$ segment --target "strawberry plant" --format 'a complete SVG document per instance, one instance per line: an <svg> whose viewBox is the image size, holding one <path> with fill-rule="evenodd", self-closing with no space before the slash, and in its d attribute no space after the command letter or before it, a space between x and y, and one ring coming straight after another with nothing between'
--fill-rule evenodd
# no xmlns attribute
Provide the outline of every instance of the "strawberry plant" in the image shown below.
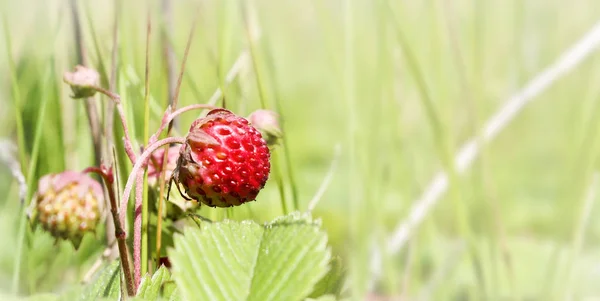
<svg viewBox="0 0 600 301"><path fill-rule="evenodd" d="M600 294L598 283L600 225L596 218L600 180L598 135L600 104L597 88L600 42L599 1L394 1L390 0L226 1L197 0L63 1L0 1L0 196L0 300L382 300L595 300Z"/></svg>
<svg viewBox="0 0 600 301"><path fill-rule="evenodd" d="M37 183L29 176L28 192L33 198L27 210L27 219L21 222L23 233L39 231L54 238L56 246L63 240L72 244L75 253L90 248L90 241L99 241L102 233L110 239L93 246L104 250L86 274L83 285L74 281L63 290L48 294L31 296L32 300L270 300L299 300L335 296L336 290L325 288L320 284L330 270L331 252L326 235L319 220L297 206L290 210L282 203L283 214L269 222L257 222L250 217L243 219L231 219L233 210L242 210L251 201L260 202L260 192L266 185L272 172L272 153L281 152L282 138L286 133L280 127L278 114L263 107L245 118L228 109L222 94L221 105L196 103L178 108L179 84L158 118L156 130L150 132L148 77L141 102L145 102L144 136L134 135L133 107L127 106L113 84L107 84L107 75L100 65L98 70L78 63L71 71L64 71L63 82L72 90L68 101L77 102L86 110L95 164L41 176ZM180 116L195 112L201 116L189 124L180 126L190 129L187 133L174 134L174 124ZM184 78L189 42L182 62L178 83ZM217 213L210 218L204 216L204 207L213 207ZM101 120L97 110L100 104L108 110ZM147 39L150 39L152 19L148 17ZM81 26L75 18L76 31ZM108 116L117 117L113 124Z"/></svg>
<svg viewBox="0 0 600 301"><path fill-rule="evenodd" d="M111 281L100 284L101 293L93 292L94 297L134 297L138 300L155 300L159 298L174 300L300 300L309 296L319 281L329 270L330 251L327 245L327 238L318 221L314 221L309 213L292 213L262 225L250 220L240 221L225 220L212 221L193 213L199 206L222 207L240 206L256 199L269 178L270 168L270 148L262 134L247 119L211 105L190 105L174 111L172 107L168 107L155 134L148 138L148 145L137 152L133 147L120 95L98 86L97 71L78 65L73 72L65 72L64 80L72 89L74 99L93 97L98 92L105 95L113 102L121 120L124 136L124 151L132 166L122 192L118 190L115 181L116 157L102 160L101 165L84 168L81 173L69 171L43 176L37 186L36 202L31 213L31 222L41 224L45 230L58 239L68 240L77 248L85 234L94 233L100 220L113 224L119 252L120 264L101 272L112 274ZM161 184L151 201L163 207L162 195L168 202L171 195L171 182L176 186L184 205L180 208L194 223L181 227L174 236L174 244L162 246L158 236L158 245L168 249L166 257L161 256L160 250L145 250L145 254L154 253L157 259L153 265L141 253L150 246L141 241L143 212L150 213L143 202L144 178L150 178L152 184ZM211 109L206 115L194 121L185 137L168 137L159 139L162 133L179 114L200 109ZM105 204L101 187L98 181L91 178L90 173L97 174L103 181L113 219L103 218ZM124 226L129 218L134 220L132 245L127 243L128 232ZM131 190L135 188L133 211L128 209ZM99 279L91 284L96 286L107 278L101 274ZM277 126L272 120L268 122L270 129ZM198 206L187 206L186 202L192 202ZM258 128L265 128L259 121ZM166 217L158 215L158 220Z"/></svg>

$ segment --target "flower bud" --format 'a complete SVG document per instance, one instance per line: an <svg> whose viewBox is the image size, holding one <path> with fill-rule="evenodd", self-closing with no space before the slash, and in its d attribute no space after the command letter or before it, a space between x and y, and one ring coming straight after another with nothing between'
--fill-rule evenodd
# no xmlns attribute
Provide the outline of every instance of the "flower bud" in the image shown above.
<svg viewBox="0 0 600 301"><path fill-rule="evenodd" d="M65 172L43 176L40 180L38 186L38 190L35 195L36 209L35 220L47 231L53 236L58 239L70 240L77 249L84 235L89 232L94 233L102 217L104 201L102 187L98 182L86 174L72 171L65 171Z"/></svg>
<svg viewBox="0 0 600 301"><path fill-rule="evenodd" d="M253 112L248 118L248 119L253 126L260 131L267 144L271 147L278 144L283 135L280 125L279 119L279 115L273 111L261 109Z"/></svg>
<svg viewBox="0 0 600 301"><path fill-rule="evenodd" d="M64 82L70 85L73 92L72 98L85 98L93 96L97 92L93 87L98 86L99 82L99 75L97 71L80 65L77 65L74 72L65 72L63 78Z"/></svg>

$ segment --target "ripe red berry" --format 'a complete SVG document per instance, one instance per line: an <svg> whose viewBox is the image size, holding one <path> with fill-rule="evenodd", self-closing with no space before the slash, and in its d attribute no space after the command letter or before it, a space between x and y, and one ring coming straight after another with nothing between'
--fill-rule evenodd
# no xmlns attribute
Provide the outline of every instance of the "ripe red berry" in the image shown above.
<svg viewBox="0 0 600 301"><path fill-rule="evenodd" d="M186 138L186 143L182 146L175 175L176 179L184 188L186 193L189 197L212 207L227 207L236 206L254 200L267 181L270 170L270 153L266 143L259 132L245 119L236 115L226 109L216 109L209 112L206 117L200 118L193 122Z"/></svg>

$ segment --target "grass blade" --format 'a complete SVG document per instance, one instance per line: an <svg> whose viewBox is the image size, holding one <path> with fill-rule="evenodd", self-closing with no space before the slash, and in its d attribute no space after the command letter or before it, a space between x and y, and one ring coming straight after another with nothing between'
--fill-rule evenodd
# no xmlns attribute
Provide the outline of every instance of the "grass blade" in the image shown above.
<svg viewBox="0 0 600 301"><path fill-rule="evenodd" d="M34 141L27 173L27 187L29 187L26 199L28 203L33 196L33 183L36 178L35 173L39 153L40 143L42 135L46 112L46 105L48 101L48 94L44 93L40 105L40 107L37 118L37 123L34 135ZM13 274L13 280L12 289L13 293L17 293L19 289L21 266L23 260L24 246L27 228L27 224L28 220L25 215L25 209L29 206L24 206L18 215L19 219L18 236L18 240L16 248L16 253L15 266ZM46 87L46 83L50 81L50 76L52 73L51 68L48 68L42 80L43 87Z"/></svg>

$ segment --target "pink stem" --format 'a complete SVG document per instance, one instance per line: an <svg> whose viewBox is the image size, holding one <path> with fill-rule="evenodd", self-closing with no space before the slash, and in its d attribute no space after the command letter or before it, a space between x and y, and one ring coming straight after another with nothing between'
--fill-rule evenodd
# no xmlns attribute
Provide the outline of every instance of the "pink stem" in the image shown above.
<svg viewBox="0 0 600 301"><path fill-rule="evenodd" d="M169 137L150 144L138 158L137 158L126 183L121 199L120 210L120 219L124 225L126 216L129 197L136 177L141 168L145 166L150 155L157 149L165 145L173 143L177 143L182 144L185 142L185 138L181 137Z"/></svg>
<svg viewBox="0 0 600 301"><path fill-rule="evenodd" d="M219 107L205 104L193 104L179 109L172 113L170 113L171 108L170 107L166 110L164 115L160 126L157 132L151 136L149 140L149 144L154 143L167 126L174 118L183 113L188 111L200 109L215 109Z"/></svg>
<svg viewBox="0 0 600 301"><path fill-rule="evenodd" d="M117 101L116 105L121 121L123 127L124 135L124 147L127 155L132 163L136 162L136 155L133 149L133 147L130 136L129 137L129 132L124 111L121 103Z"/></svg>
<svg viewBox="0 0 600 301"><path fill-rule="evenodd" d="M136 162L136 157L129 134L128 128L124 111L121 103L121 99L119 95L103 88L98 86L92 86L91 88L109 97L116 105L120 118L123 127L124 135L124 142L125 150L129 158L132 163Z"/></svg>
<svg viewBox="0 0 600 301"><path fill-rule="evenodd" d="M134 268L134 280L136 291L140 283L141 277L141 241L142 219L143 188L144 169L140 169L137 173L136 179L135 200L135 204L134 213L135 217L134 224L133 252Z"/></svg>

